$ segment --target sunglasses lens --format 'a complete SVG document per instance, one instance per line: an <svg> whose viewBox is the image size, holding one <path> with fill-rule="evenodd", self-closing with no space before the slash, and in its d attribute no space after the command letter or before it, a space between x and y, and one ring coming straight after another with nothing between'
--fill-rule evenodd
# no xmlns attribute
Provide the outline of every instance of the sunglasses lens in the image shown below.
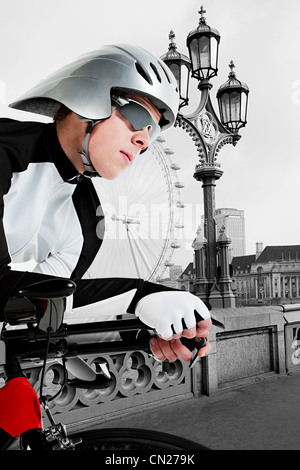
<svg viewBox="0 0 300 470"><path fill-rule="evenodd" d="M146 128L151 127L150 136L151 142L158 136L160 132L160 128L158 124L154 120L148 110L141 105L135 102L130 101L129 103L124 105L120 107L120 113L127 119L128 119L135 130L145 129Z"/></svg>

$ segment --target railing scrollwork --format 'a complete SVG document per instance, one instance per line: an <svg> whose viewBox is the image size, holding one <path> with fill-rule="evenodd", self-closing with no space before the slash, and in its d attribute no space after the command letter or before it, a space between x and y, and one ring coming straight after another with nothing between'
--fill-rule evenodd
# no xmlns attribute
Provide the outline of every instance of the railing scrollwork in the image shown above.
<svg viewBox="0 0 300 470"><path fill-rule="evenodd" d="M178 360L172 363L161 363L143 351L129 351L109 355L103 354L83 358L97 373L100 369L100 363L106 362L112 379L103 389L89 389L79 388L66 384L62 387L65 381L65 373L63 363L59 360L54 360L47 363L43 389L43 393L54 398L48 403L53 415L60 414L63 421L67 424L73 424L80 421L88 421L97 422L108 419L113 413L118 412L128 411L138 405L146 405L150 403L160 402L160 400L188 394L192 392L191 370L189 369L188 364ZM22 366L23 370L38 395L42 371L42 364L35 364L28 362Z"/></svg>

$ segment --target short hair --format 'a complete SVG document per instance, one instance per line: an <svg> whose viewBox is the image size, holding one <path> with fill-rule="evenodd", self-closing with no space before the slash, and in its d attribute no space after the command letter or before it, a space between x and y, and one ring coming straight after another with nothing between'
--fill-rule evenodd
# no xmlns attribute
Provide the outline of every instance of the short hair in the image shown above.
<svg viewBox="0 0 300 470"><path fill-rule="evenodd" d="M60 121L64 120L67 115L71 113L71 110L64 105L61 105L57 112L55 114L53 119L55 120L53 121Z"/></svg>

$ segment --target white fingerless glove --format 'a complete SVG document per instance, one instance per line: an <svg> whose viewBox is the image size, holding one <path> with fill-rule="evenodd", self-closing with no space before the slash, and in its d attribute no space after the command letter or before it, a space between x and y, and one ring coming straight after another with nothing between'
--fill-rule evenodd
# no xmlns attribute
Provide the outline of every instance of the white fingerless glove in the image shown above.
<svg viewBox="0 0 300 470"><path fill-rule="evenodd" d="M203 302L197 297L189 292L173 291L165 291L150 294L142 298L137 304L135 310L135 315L144 323L154 329L164 339L170 339L174 333L180 333L184 330L183 321L187 329L194 327L197 324L194 312L195 309L204 320L210 317L209 311Z"/></svg>

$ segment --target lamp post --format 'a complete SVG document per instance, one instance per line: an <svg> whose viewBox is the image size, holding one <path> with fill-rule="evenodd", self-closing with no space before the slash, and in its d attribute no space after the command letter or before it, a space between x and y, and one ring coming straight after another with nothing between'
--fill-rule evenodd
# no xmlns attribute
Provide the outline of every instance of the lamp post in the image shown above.
<svg viewBox="0 0 300 470"><path fill-rule="evenodd" d="M173 72L177 80L180 97L179 110L175 125L187 131L192 138L197 149L199 161L195 168L194 179L202 182L204 202L204 234L206 241L204 250L195 251L196 257L196 273L197 264L203 266L203 257L205 251L205 260L206 272L196 279L196 292L202 299L210 302L213 307L220 307L235 306L235 300L230 286L231 280L227 273L228 267L222 265L223 256L219 256L220 248L217 239L215 217L215 188L216 182L223 174L217 159L219 152L224 145L229 144L236 145L240 138L239 130L246 125L248 95L249 91L248 87L237 79L232 60L229 65L230 71L228 79L218 90L217 95L220 119L211 104L210 91L212 87L211 80L218 72L218 61L220 38L218 31L207 25L204 15L206 12L202 6L199 12L200 18L198 27L189 33L186 41L190 58L178 52L175 42L175 35L172 30L169 36L170 42L168 52L161 57ZM187 115L182 114L182 108L189 104L189 91L190 75L197 80L200 93L199 103L194 112Z"/></svg>

